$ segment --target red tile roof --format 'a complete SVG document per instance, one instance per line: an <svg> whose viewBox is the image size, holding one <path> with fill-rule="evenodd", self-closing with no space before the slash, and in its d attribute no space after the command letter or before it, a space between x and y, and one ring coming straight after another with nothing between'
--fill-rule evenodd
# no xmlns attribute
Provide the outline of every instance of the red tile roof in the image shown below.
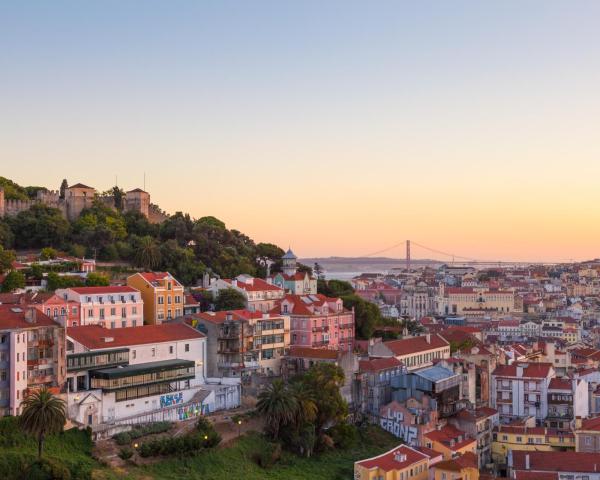
<svg viewBox="0 0 600 480"><path fill-rule="evenodd" d="M169 277L179 286L181 286L180 282L179 282L168 272L142 272L138 274L143 278L150 283L154 283Z"/></svg>
<svg viewBox="0 0 600 480"><path fill-rule="evenodd" d="M582 420L582 425L580 430L596 431L600 431L600 417L595 417L597 418L586 419Z"/></svg>
<svg viewBox="0 0 600 480"><path fill-rule="evenodd" d="M523 470L515 472L515 480L559 480L558 473L554 472L539 472L521 471Z"/></svg>
<svg viewBox="0 0 600 480"><path fill-rule="evenodd" d="M389 348L395 356L407 355L444 347L449 346L449 343L438 335L434 334L430 336L430 341L428 344L426 336L421 336L398 340L384 342L384 345Z"/></svg>
<svg viewBox="0 0 600 480"><path fill-rule="evenodd" d="M404 364L394 357L387 358L375 358L367 360L359 360L359 370L362 372L378 372L382 370L390 369L398 367Z"/></svg>
<svg viewBox="0 0 600 480"><path fill-rule="evenodd" d="M576 472L585 473L596 472L600 470L600 454L596 453L590 453L566 451L527 451L513 450L513 465L515 470L525 470L547 472ZM529 456L530 469L526 469L526 456Z"/></svg>
<svg viewBox="0 0 600 480"><path fill-rule="evenodd" d="M217 324L223 323L227 320L227 316L230 315L232 321L237 321L261 318L263 317L263 312L254 312L244 309L239 309L226 311L228 310L213 312L203 312L190 315L189 318L195 318ZM276 315L271 315L271 318L276 318Z"/></svg>
<svg viewBox="0 0 600 480"><path fill-rule="evenodd" d="M201 332L183 323L176 324L146 325L138 327L132 327L109 329L96 325L74 327L70 327L66 335L91 350L125 346L188 340L192 340L205 337ZM113 339L108 341L105 339Z"/></svg>
<svg viewBox="0 0 600 480"><path fill-rule="evenodd" d="M414 464L429 459L427 455L405 445L401 445L379 456L356 462L356 464L368 469L378 468L387 472L395 470L402 470ZM399 458L404 458L400 462Z"/></svg>
<svg viewBox="0 0 600 480"><path fill-rule="evenodd" d="M453 451L457 451L477 441L473 438L468 438L466 433L449 424L448 424L438 430L434 430L425 434L424 436L429 439L443 444ZM454 442L452 446L450 442Z"/></svg>
<svg viewBox="0 0 600 480"><path fill-rule="evenodd" d="M546 378L551 374L552 364L548 363L517 363L523 366L523 373L522 377L531 378ZM517 377L517 364L514 363L510 365L498 365L492 374L492 375L504 377Z"/></svg>
<svg viewBox="0 0 600 480"><path fill-rule="evenodd" d="M52 320L52 319L33 307L21 307L14 305L0 305L0 329L10 329L33 328L41 326L60 326ZM29 323L26 319L26 313L30 310L36 321Z"/></svg>
<svg viewBox="0 0 600 480"><path fill-rule="evenodd" d="M95 286L93 287L71 287L70 290L82 295L91 295L108 294L131 293L136 293L139 291L133 287L127 286Z"/></svg>
<svg viewBox="0 0 600 480"><path fill-rule="evenodd" d="M254 277L250 282L245 282L239 279L235 279L237 282L237 287L246 291L284 291L276 285L269 283L263 279ZM224 281L232 285L233 285L233 279L224 279Z"/></svg>
<svg viewBox="0 0 600 480"><path fill-rule="evenodd" d="M572 385L570 380L561 378L553 377L550 381L548 389L563 390L567 390L571 391L572 389Z"/></svg>

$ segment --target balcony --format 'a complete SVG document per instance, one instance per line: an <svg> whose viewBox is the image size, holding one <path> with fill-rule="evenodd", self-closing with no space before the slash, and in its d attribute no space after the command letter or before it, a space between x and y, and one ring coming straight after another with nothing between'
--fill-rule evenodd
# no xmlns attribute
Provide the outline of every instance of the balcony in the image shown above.
<svg viewBox="0 0 600 480"><path fill-rule="evenodd" d="M116 390L134 386L146 385L158 383L168 383L182 380L195 378L195 362L193 361L175 359L127 366L90 371L91 389L100 388L105 391Z"/></svg>
<svg viewBox="0 0 600 480"><path fill-rule="evenodd" d="M119 348L121 349L103 350L67 355L67 371L72 371L94 369L112 367L122 365L127 365L129 362L129 348Z"/></svg>
<svg viewBox="0 0 600 480"><path fill-rule="evenodd" d="M341 329L352 329L354 328L354 324L340 324L339 327Z"/></svg>
<svg viewBox="0 0 600 480"><path fill-rule="evenodd" d="M327 332L329 331L329 327L327 326L317 326L319 327L314 327L312 328L312 332Z"/></svg>
<svg viewBox="0 0 600 480"><path fill-rule="evenodd" d="M317 342L312 342L312 346L315 347L317 347L328 346L330 342L328 341L315 341Z"/></svg>
<svg viewBox="0 0 600 480"><path fill-rule="evenodd" d="M511 396L508 398L497 397L496 402L498 404L512 404L513 400L512 396Z"/></svg>

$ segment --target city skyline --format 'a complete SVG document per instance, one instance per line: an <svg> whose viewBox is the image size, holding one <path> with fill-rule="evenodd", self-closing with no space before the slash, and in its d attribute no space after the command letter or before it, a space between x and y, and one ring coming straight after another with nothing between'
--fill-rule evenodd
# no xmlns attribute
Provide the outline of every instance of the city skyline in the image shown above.
<svg viewBox="0 0 600 480"><path fill-rule="evenodd" d="M143 172L152 200L168 212L185 211L196 217L213 215L256 240L292 247L299 256L361 256L410 238L428 246L464 256L491 260L560 261L596 258L600 235L599 192L595 181L600 173L596 127L600 112L597 87L600 76L600 35L596 27L600 6L594 2L510 2L482 5L469 1L431 6L379 2L376 9L352 2L281 4L276 2L201 4L148 2L143 6L113 2L84 6L69 2L33 3L0 6L0 64L3 71L0 128L0 174L22 184L57 188L63 177L103 190L112 186L116 175L124 188L143 187Z"/></svg>

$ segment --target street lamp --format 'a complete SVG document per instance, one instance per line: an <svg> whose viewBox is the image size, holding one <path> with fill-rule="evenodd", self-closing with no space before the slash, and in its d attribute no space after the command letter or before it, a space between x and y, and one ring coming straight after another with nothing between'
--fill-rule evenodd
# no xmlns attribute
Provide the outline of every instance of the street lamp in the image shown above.
<svg viewBox="0 0 600 480"><path fill-rule="evenodd" d="M242 421L241 419L237 421L238 425L238 438L240 437L241 433L241 427Z"/></svg>

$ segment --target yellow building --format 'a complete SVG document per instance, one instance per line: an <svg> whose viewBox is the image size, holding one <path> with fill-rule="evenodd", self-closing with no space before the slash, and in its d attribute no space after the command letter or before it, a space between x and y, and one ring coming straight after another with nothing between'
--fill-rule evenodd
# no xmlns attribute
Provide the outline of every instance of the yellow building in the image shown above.
<svg viewBox="0 0 600 480"><path fill-rule="evenodd" d="M354 469L354 480L427 480L428 476L429 458L426 454L405 445L401 445L379 456L355 462Z"/></svg>
<svg viewBox="0 0 600 480"><path fill-rule="evenodd" d="M160 324L165 320L179 317L183 315L184 295L184 288L169 272L143 272L128 277L127 282L128 285L140 291L144 304L144 324Z"/></svg>
<svg viewBox="0 0 600 480"><path fill-rule="evenodd" d="M498 464L506 464L508 452L510 450L543 451L554 451L575 450L575 437L573 433L569 431L563 431L542 427L510 426L504 426L500 425L494 431L492 445L492 460Z"/></svg>
<svg viewBox="0 0 600 480"><path fill-rule="evenodd" d="M460 455L468 453L476 454L477 443L475 438L471 438L464 432L451 425L446 425L438 430L434 430L425 434L424 439L425 446L439 452L443 455L444 460L450 460Z"/></svg>
<svg viewBox="0 0 600 480"><path fill-rule="evenodd" d="M431 466L434 480L479 480L479 470L477 464L477 456L471 453L466 453L454 459L441 461Z"/></svg>

